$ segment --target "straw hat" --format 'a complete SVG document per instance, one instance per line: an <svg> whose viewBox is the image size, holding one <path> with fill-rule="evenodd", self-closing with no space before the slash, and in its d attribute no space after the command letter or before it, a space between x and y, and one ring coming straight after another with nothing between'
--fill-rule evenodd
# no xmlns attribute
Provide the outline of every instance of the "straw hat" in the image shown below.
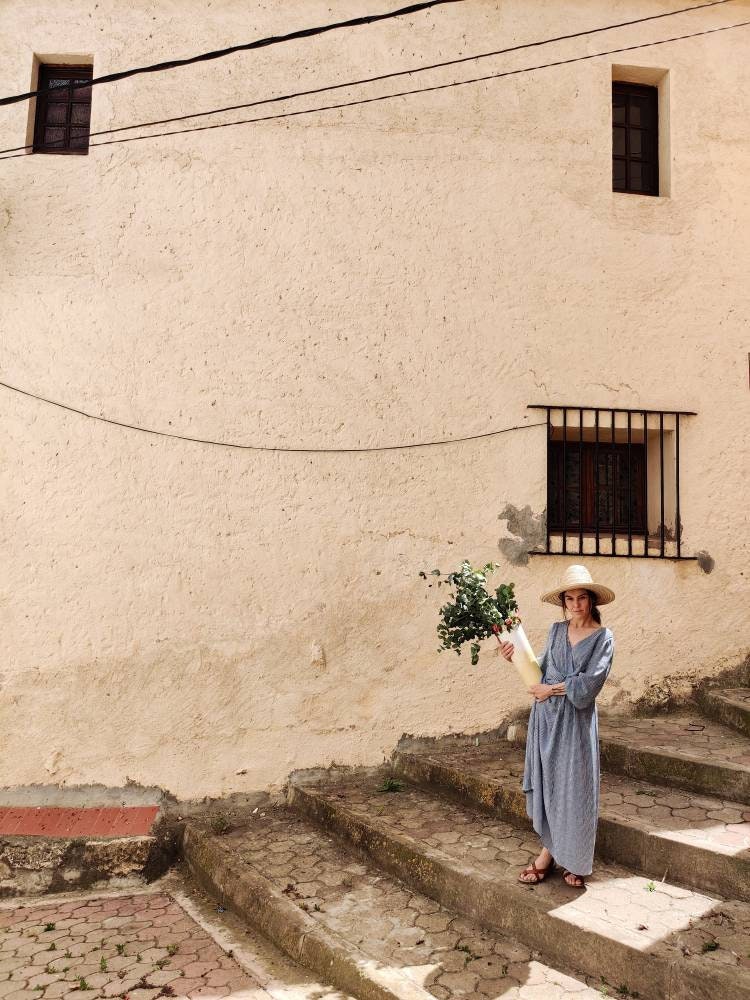
<svg viewBox="0 0 750 1000"><path fill-rule="evenodd" d="M560 583L553 589L541 596L541 600L558 606L563 604L562 595L566 590L579 589L589 590L596 594L597 604L601 605L612 602L615 598L614 592L604 585L594 582L587 568L581 565L571 565L567 569Z"/></svg>

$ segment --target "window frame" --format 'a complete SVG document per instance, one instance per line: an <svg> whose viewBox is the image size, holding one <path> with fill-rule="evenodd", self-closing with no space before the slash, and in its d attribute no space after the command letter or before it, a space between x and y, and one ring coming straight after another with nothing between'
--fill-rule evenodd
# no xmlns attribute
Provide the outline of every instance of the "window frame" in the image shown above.
<svg viewBox="0 0 750 1000"><path fill-rule="evenodd" d="M682 418L696 415L694 411L635 409L559 404L529 404L528 409L546 410L545 466L547 474L544 548L540 546L529 551L528 555L551 555L624 558L653 558L671 560L697 559L682 552L682 525L680 509L680 439ZM563 457L568 450L581 454L585 442L593 443L596 454L622 444L630 453L631 471L626 480L628 524L604 524L597 509L593 530L580 521L574 526L567 521L567 497L556 504L552 494L554 475L551 470L556 444L562 444ZM639 529L632 523L633 494L632 469L633 448L643 446L643 520ZM618 507L617 484L612 476L604 488L610 490L613 509ZM602 485L594 480L594 503ZM561 502L563 507L561 524L556 520Z"/></svg>
<svg viewBox="0 0 750 1000"><path fill-rule="evenodd" d="M77 88L68 86L67 101L50 101L48 95L42 93L36 97L36 105L34 111L34 120L32 152L36 154L69 155L87 155L89 151L89 144L91 113L91 88ZM49 63L39 63L37 89L42 90L47 89L48 79L53 76L70 80L83 79L90 81L93 77L93 66L89 64L76 65ZM44 142L44 134L46 127L64 127L66 133L65 146L58 146ZM66 107L65 124L47 122L47 110L50 104L64 104ZM86 127L86 145L79 147L70 147L70 129ZM77 105L88 106L89 112L85 125L72 122L72 108ZM73 92L77 89L88 89L87 100L76 99Z"/></svg>
<svg viewBox="0 0 750 1000"><path fill-rule="evenodd" d="M657 86L612 80L612 189L614 193L619 193L656 197L660 196L659 159L659 91ZM636 188L631 185L631 167L635 164L651 166L650 183L647 188ZM630 121L633 98L646 99L649 122L636 124ZM615 122L616 99L626 99L624 123ZM616 186L615 175L615 163L623 163L625 167L625 179L624 186ZM641 134L641 154L631 153L631 140L634 133ZM624 132L624 153L616 153L615 137L617 129Z"/></svg>

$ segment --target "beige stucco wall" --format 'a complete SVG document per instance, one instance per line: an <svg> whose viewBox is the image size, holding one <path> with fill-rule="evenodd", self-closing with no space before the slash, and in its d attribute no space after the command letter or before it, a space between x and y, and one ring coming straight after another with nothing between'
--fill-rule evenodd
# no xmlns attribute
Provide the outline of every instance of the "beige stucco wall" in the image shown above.
<svg viewBox="0 0 750 1000"><path fill-rule="evenodd" d="M593 558L588 565L618 592L605 620L615 631L618 654L600 703L625 707L655 680L680 671L709 674L742 659L748 648L746 503L750 233L750 33L742 30L398 100L275 122L92 149L88 157L27 156L0 164L0 367L2 381L113 419L197 437L284 447L363 447L468 435L543 420L529 402L696 410L681 435L684 552L707 551L716 563L711 575L689 563ZM85 419L3 389L0 393L3 571L0 575L0 786L48 783L158 784L181 798L276 787L292 769L338 762L378 763L402 736L491 729L529 701L504 661L435 654L438 596L418 578L419 569L452 569L463 559L505 561L497 542L508 535L507 504L543 515L546 500L545 429L538 426L470 443L386 453L313 455L231 450L150 436ZM530 4L522 0L470 0L413 17L94 89L93 129L164 117L406 67L656 12L651 2ZM390 6L371 2L99 4L6 0L0 11L0 92L28 89L34 55L93 54L95 75ZM613 63L668 70L670 197L643 198L611 193L610 83ZM412 85L446 82L748 19L749 4L737 4L417 76ZM539 648L555 611L536 599L573 559L535 557L496 576L515 581L530 637ZM2 148L25 142L28 108L0 108ZM403 89L401 80L335 94L342 99ZM285 104L288 109L327 103L324 96Z"/></svg>

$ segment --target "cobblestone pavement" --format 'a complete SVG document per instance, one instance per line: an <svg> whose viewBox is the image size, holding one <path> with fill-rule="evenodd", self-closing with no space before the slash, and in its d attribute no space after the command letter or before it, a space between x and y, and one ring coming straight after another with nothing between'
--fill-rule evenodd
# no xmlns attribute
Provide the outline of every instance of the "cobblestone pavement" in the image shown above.
<svg viewBox="0 0 750 1000"><path fill-rule="evenodd" d="M737 731L707 719L696 711L678 713L649 718L631 718L600 715L600 737L606 740L614 739L625 743L634 748L663 750L674 756L686 759L698 758L718 765L726 763L750 768L750 740Z"/></svg>
<svg viewBox="0 0 750 1000"><path fill-rule="evenodd" d="M505 1000L600 1000L601 990L540 963L538 954L508 938L490 934L353 857L342 844L292 812L276 808L226 837L228 847L272 882L316 920L377 961L402 973L440 1000L485 1000L496 997Z"/></svg>
<svg viewBox="0 0 750 1000"><path fill-rule="evenodd" d="M598 863L583 892L566 884L560 877L553 877L531 890L547 899L555 916L641 950L648 950L674 959L676 949L705 961L750 968L750 904L734 900L723 901L664 882L653 882L616 865ZM371 776L354 778L315 789L317 794L328 797L366 822L376 821L378 827L409 837L429 848L438 849L465 867L469 866L497 881L515 881L519 868L538 853L540 845L535 835L407 785L397 794L378 794L377 780Z"/></svg>
<svg viewBox="0 0 750 1000"><path fill-rule="evenodd" d="M669 839L692 844L723 854L738 855L750 852L750 807L730 801L702 796L697 793L673 790L638 780L604 772L601 776L601 816L656 833ZM509 787L520 788L524 767L524 750L506 742L483 744L477 747L441 748L422 752L425 757L467 773L483 776Z"/></svg>
<svg viewBox="0 0 750 1000"><path fill-rule="evenodd" d="M192 890L186 895L184 882L174 875L165 880L171 891L49 897L0 907L0 1000L123 998L130 1000L154 1000L158 997L222 998L241 1000L286 996L311 1000L348 1000L311 980L309 974L288 962L264 942L256 942L230 914L218 916L216 905ZM246 956L242 965L238 963L237 955Z"/></svg>

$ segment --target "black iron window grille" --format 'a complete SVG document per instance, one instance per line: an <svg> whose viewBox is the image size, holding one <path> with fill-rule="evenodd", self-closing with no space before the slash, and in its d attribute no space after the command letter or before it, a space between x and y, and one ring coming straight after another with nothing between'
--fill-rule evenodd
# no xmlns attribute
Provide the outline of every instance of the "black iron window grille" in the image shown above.
<svg viewBox="0 0 750 1000"><path fill-rule="evenodd" d="M682 552L680 505L680 419L695 414L688 412L537 405L530 408L547 410L547 505L546 554L686 559Z"/></svg>
<svg viewBox="0 0 750 1000"><path fill-rule="evenodd" d="M91 82L93 70L91 66L80 67L43 65L39 69L38 89L47 91L36 98L35 122L33 152L72 154L84 154L88 153L91 106Z"/></svg>

